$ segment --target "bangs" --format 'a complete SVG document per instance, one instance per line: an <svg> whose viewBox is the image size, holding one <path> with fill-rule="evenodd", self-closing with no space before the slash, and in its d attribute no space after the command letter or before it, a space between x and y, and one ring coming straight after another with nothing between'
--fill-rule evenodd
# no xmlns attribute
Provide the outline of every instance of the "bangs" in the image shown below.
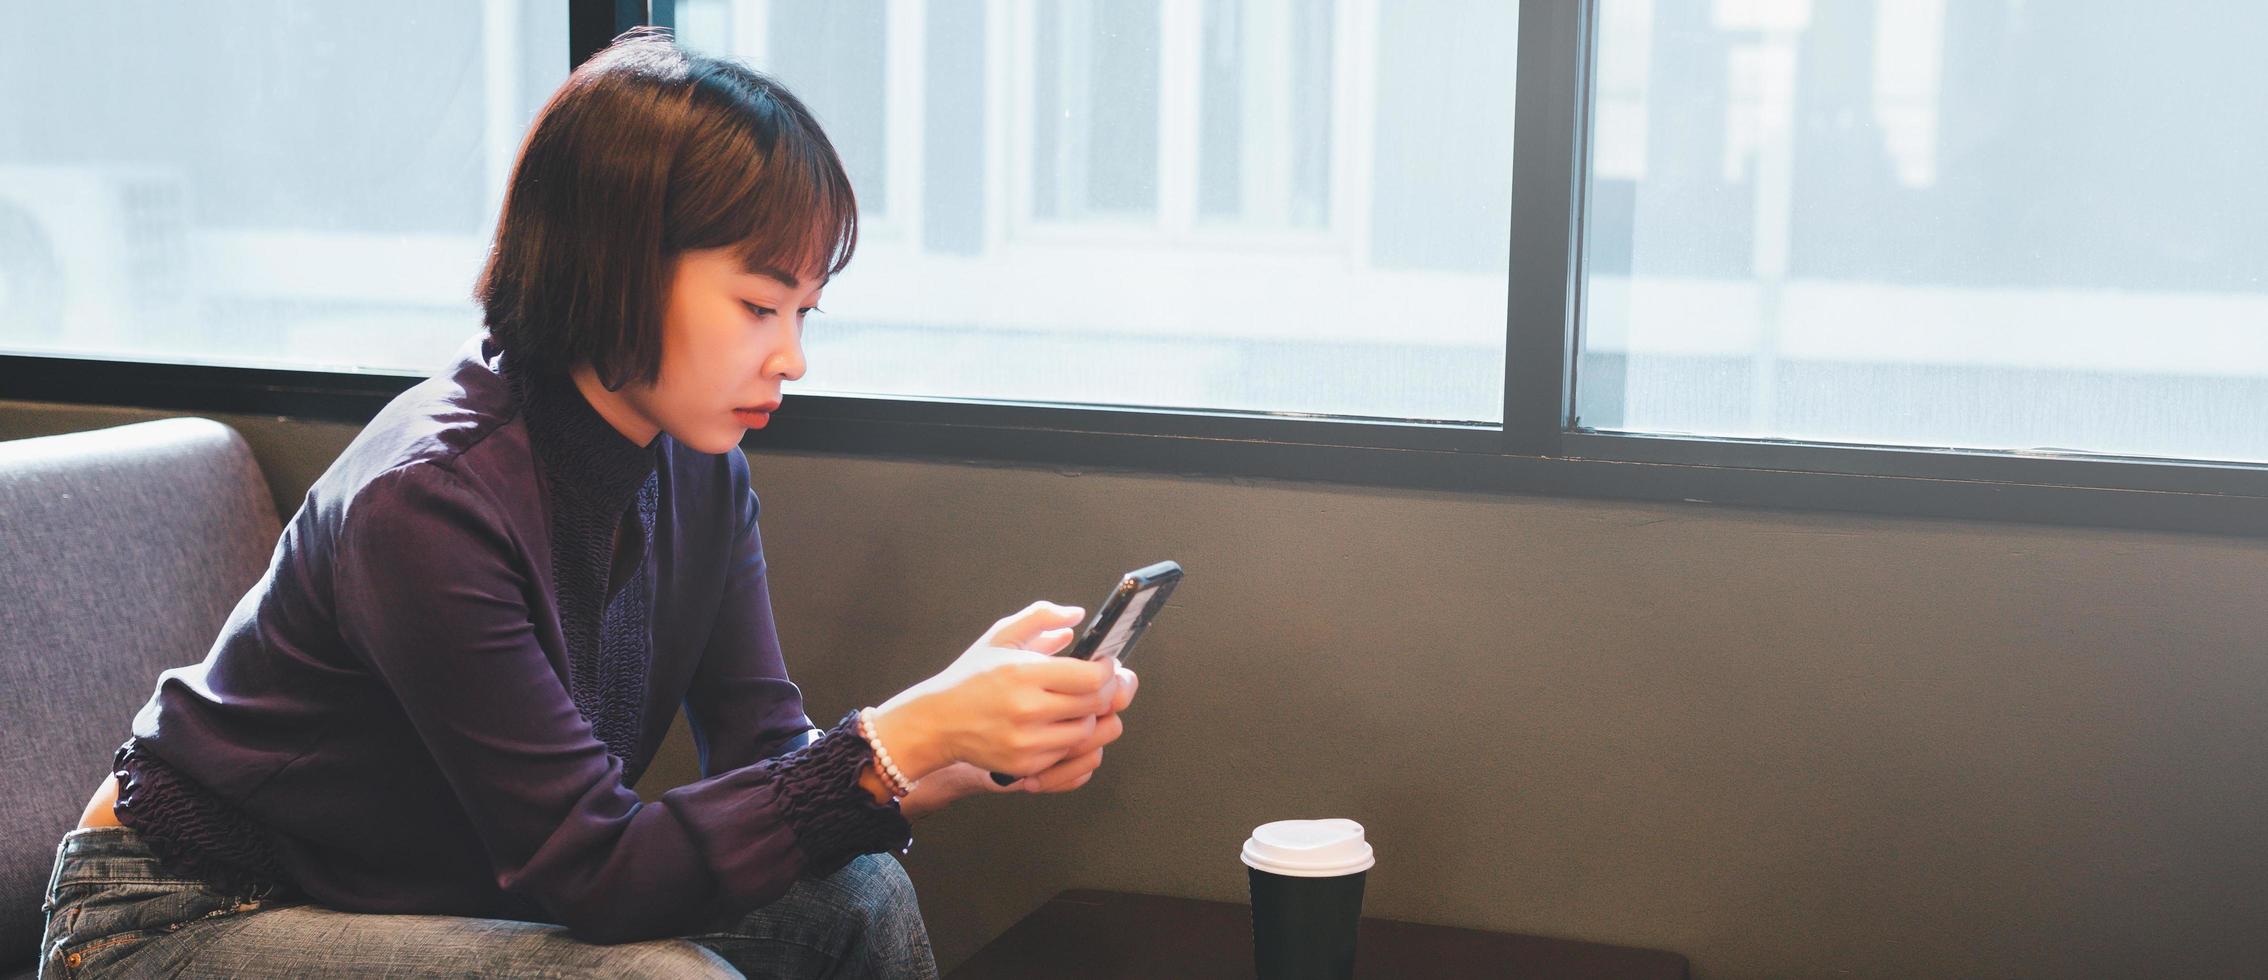
<svg viewBox="0 0 2268 980"><path fill-rule="evenodd" d="M668 207L671 252L730 247L751 272L782 272L797 278L831 279L847 265L856 249L857 207L854 190L834 148L802 102L765 76L731 62L715 62L696 78L689 96L694 119Z"/></svg>

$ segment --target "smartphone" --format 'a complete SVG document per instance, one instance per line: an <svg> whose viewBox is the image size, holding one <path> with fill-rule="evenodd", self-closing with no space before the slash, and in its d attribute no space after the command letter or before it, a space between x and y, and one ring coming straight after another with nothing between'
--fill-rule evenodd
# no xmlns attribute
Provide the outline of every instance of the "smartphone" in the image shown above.
<svg viewBox="0 0 2268 980"><path fill-rule="evenodd" d="M1079 638L1058 655L1093 660L1116 657L1123 663L1132 646L1162 608L1183 575L1183 569L1175 562L1165 561L1127 573L1099 606Z"/></svg>
<svg viewBox="0 0 2268 980"><path fill-rule="evenodd" d="M1165 604L1167 599L1183 576L1183 569L1175 562L1165 561L1126 573L1097 609L1077 640L1057 655L1088 660L1116 657L1123 663L1131 648ZM991 777L996 784L1007 787L1020 777L994 772Z"/></svg>

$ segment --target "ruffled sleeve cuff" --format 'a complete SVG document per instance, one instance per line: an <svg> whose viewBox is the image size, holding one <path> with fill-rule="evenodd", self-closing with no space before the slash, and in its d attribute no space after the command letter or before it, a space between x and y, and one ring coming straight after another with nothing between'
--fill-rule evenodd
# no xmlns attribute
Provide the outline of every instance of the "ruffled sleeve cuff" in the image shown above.
<svg viewBox="0 0 2268 980"><path fill-rule="evenodd" d="M881 804L858 782L862 771L872 765L872 748L858 732L858 712L852 711L816 741L794 751L754 764L769 773L778 793L781 816L794 834L794 844L805 857L808 875L821 876L833 873L859 854L892 851L902 854L911 849L911 828L896 802Z"/></svg>

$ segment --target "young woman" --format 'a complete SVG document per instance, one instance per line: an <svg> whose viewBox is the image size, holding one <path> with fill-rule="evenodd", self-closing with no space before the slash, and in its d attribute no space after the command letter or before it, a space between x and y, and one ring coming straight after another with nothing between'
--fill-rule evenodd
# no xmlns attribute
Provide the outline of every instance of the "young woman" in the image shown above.
<svg viewBox="0 0 2268 980"><path fill-rule="evenodd" d="M238 605L203 663L165 672L79 825L61 844L49 898L42 976L934 976L926 935L905 873L884 853L909 846L909 818L977 792L1058 792L1084 784L1118 734L1137 680L1117 664L1054 659L1082 612L1042 602L1000 621L939 675L818 731L782 666L741 435L779 405L782 383L803 376L802 321L856 245L855 198L833 149L803 105L769 78L646 35L626 38L578 69L542 111L523 148L478 292L489 331L450 367L387 405L319 481L284 531L267 574ZM645 804L630 790L682 704L697 740L704 778ZM986 769L1025 777L999 791Z"/></svg>

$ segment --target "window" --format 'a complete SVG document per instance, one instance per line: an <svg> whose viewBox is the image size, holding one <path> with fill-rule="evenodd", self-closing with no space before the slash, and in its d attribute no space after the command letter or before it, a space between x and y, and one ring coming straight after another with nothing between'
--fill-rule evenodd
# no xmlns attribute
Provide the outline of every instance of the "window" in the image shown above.
<svg viewBox="0 0 2268 980"><path fill-rule="evenodd" d="M1993 0L1908 0L1893 4L1795 0L1605 0L1601 8L1577 421L1594 430L2268 462L2268 183L2258 177L2268 153L2268 77L2252 49L2268 28L2268 7L2248 3L2048 4Z"/></svg>
<svg viewBox="0 0 2268 980"><path fill-rule="evenodd" d="M682 0L674 13L686 45L742 58L776 75L814 104L859 185L869 226L857 260L829 290L807 340L812 369L801 390L853 394L1491 423L1502 420L1516 6L1493 0L1051 0L1044 2Z"/></svg>
<svg viewBox="0 0 2268 980"><path fill-rule="evenodd" d="M862 246L807 335L813 370L758 444L771 447L1497 490L2268 535L2268 184L2254 174L2268 150L2268 84L2245 42L2268 31L2268 9L2234 0L2147 4L2019 0L571 0L309 5L55 5L37 33L0 36L0 82L34 94L0 110L0 396L362 419L478 329L469 293L520 134L568 65L636 22L673 26L686 46L743 58L791 84L827 125L862 199Z"/></svg>
<svg viewBox="0 0 2268 980"><path fill-rule="evenodd" d="M566 75L566 16L561 4L541 0L336 4L233 2L42 5L37 21L0 34L0 165L0 350L161 361L427 373L481 328L471 297L509 169L533 112Z"/></svg>

